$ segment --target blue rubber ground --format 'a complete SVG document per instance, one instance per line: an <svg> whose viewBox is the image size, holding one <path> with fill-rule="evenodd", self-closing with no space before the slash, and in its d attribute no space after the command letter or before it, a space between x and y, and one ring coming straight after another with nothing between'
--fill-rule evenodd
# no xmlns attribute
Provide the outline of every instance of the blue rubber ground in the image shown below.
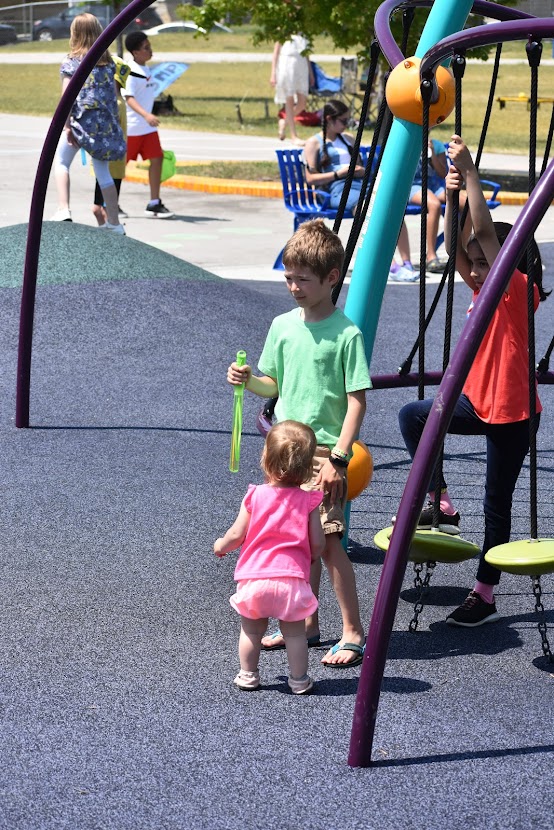
<svg viewBox="0 0 554 830"><path fill-rule="evenodd" d="M128 239L113 240L136 279L122 279L114 264L103 264L96 278L66 259L41 263L52 278L37 291L30 430L14 428L16 351L20 290L1 287L0 325L2 484L0 703L2 762L0 766L0 827L5 830L262 830L402 828L515 830L553 825L548 795L554 754L552 715L554 665L545 667L527 578L506 576L496 598L502 621L472 631L445 626L445 614L465 597L476 563L437 567L417 633L406 631L416 597L407 572L393 633L378 717L372 769L351 770L346 763L359 668L333 672L318 664L326 646L310 650L310 670L317 683L312 697L294 699L286 690L284 652L261 655L262 692L247 695L233 688L239 623L227 600L233 589L234 556L218 561L211 544L233 518L248 483L260 481L258 462L262 442L254 426L259 402L246 396L240 473L228 473L232 402L224 371L239 347L255 360L272 316L292 307L284 285L207 280L192 266L186 275L168 256ZM369 622L383 555L373 544L373 534L395 514L409 466L395 417L400 406L415 396L414 390L371 392L361 437L373 451L375 470L372 487L352 505L351 544L365 625ZM483 440L459 438L447 442L445 470L468 539L482 539ZM408 352L417 331L417 287L388 285L374 353L373 372L393 372ZM541 388L545 410L538 439L541 535L554 535L553 390ZM324 577L321 601L323 642L334 642L341 632L336 602ZM528 534L528 483L523 473L514 501L514 536ZM537 314L537 354L541 356L554 330L553 298ZM97 231L50 225L48 234L80 233L91 263L101 263ZM437 318L429 337L428 369L441 368L443 318ZM5 274L16 257L21 231L10 227L0 233ZM543 601L550 626L554 623L553 577L545 577ZM469 292L456 290L455 336L463 321ZM545 245L545 286L553 287L554 245Z"/></svg>

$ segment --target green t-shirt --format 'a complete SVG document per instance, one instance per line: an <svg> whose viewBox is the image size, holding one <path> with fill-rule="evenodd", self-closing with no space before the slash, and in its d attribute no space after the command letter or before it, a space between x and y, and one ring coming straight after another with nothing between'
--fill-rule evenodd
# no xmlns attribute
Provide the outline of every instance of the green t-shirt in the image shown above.
<svg viewBox="0 0 554 830"><path fill-rule="evenodd" d="M368 389L371 384L361 331L338 308L328 318L316 323L306 323L301 318L301 310L297 308L273 319L259 362L260 373L276 379L279 391L279 398L275 413L279 421L293 419L311 426L315 433L318 444L332 449L337 444L347 409L347 393Z"/></svg>

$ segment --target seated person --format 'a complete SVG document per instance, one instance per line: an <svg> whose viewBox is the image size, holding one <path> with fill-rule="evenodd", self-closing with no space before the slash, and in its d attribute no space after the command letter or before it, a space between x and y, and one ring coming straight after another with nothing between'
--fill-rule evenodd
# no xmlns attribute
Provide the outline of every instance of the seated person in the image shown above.
<svg viewBox="0 0 554 830"><path fill-rule="evenodd" d="M305 145L304 154L306 165L306 180L308 184L321 190L327 190L331 194L330 207L335 209L339 207L351 159L354 140L350 134L344 132L350 120L348 107L341 101L332 99L324 105L322 119L322 131L308 139ZM359 198L365 169L359 156L345 209L355 212Z"/></svg>
<svg viewBox="0 0 554 830"><path fill-rule="evenodd" d="M426 270L431 273L442 273L448 259L439 259L436 252L439 223L442 212L442 206L446 201L445 179L448 169L444 143L436 139L430 139L428 152L427 211L426 255L427 259ZM422 200L422 161L420 157L410 192L409 203L421 206Z"/></svg>

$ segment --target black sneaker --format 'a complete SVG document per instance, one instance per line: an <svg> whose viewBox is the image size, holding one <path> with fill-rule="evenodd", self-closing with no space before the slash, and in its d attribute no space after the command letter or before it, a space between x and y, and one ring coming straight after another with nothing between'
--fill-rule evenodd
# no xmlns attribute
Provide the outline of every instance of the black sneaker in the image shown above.
<svg viewBox="0 0 554 830"><path fill-rule="evenodd" d="M452 515L447 514L440 510L439 513L439 519L438 530L451 535L459 535L460 514L457 512ZM417 530L431 530L433 525L434 504L429 500L421 513L417 528ZM394 526L397 516L392 516L392 523Z"/></svg>
<svg viewBox="0 0 554 830"><path fill-rule="evenodd" d="M458 535L460 532L459 523L460 525L460 514L457 512L451 515L439 510L439 519L438 530L452 535ZM425 530L432 529L433 525L434 506L433 502L428 501L421 513L417 530Z"/></svg>
<svg viewBox="0 0 554 830"><path fill-rule="evenodd" d="M480 625L498 620L500 615L497 611L495 603L486 603L477 592L471 591L463 604L454 611L446 619L446 624L464 627L475 627Z"/></svg>
<svg viewBox="0 0 554 830"><path fill-rule="evenodd" d="M174 213L167 209L163 203L159 200L152 204L148 204L145 210L146 214L152 217L162 219L166 219L174 217Z"/></svg>

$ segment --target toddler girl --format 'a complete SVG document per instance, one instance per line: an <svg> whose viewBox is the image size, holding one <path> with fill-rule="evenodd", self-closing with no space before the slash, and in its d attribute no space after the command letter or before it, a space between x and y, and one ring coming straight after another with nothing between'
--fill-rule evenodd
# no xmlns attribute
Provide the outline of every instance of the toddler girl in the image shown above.
<svg viewBox="0 0 554 830"><path fill-rule="evenodd" d="M56 187L58 192L59 208L53 219L57 221L72 221L69 206L69 169L79 149L83 148L91 156L95 175L103 195L108 221L100 227L124 235L125 231L118 218L118 197L114 181L109 170L109 162L125 158L126 145L118 114L116 85L114 79L116 68L108 50L101 57L84 84L73 105L59 144L55 170ZM95 15L84 13L75 17L70 27L70 52L61 64L62 92L64 92L82 60L103 30Z"/></svg>
<svg viewBox="0 0 554 830"><path fill-rule="evenodd" d="M313 688L313 682L308 675L308 647L304 620L317 610L318 603L309 584L311 562L321 556L325 542L318 509L324 495L322 491L306 491L300 487L310 479L316 443L315 434L311 428L296 421L286 420L275 425L268 433L261 460L261 466L267 481L262 485L250 485L234 524L214 545L214 553L220 558L242 545L235 571L237 591L229 600L241 617L241 632L239 642L239 655L241 670L233 681L241 690L256 690L260 685L258 666L262 637L266 630L269 617L278 618L285 642L289 666L288 684L293 694L306 694Z"/></svg>

